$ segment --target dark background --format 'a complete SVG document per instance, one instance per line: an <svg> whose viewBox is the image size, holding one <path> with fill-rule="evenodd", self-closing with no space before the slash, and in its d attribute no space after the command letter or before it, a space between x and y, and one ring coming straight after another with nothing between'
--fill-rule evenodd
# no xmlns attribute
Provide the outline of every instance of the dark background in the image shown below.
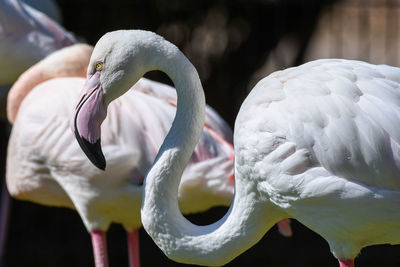
<svg viewBox="0 0 400 267"><path fill-rule="evenodd" d="M306 53L321 16L328 10L332 10L340 2L318 0L298 1L292 0L238 1L164 1L160 0L142 1L117 0L109 1L103 0L93 1L57 0L62 12L64 27L92 45L106 32L119 29L144 29L156 32L177 45L187 56L197 68L204 87L208 104L215 108L232 127L241 103L254 83L255 74L274 56L274 60L280 62L279 67L295 66L307 60ZM26 202L13 200L5 256L4 266L93 266L93 260L90 237L76 212L66 209L45 207ZM259 243L232 261L228 266L338 266L336 259L331 255L327 242L310 230L293 220L292 225L294 235L290 238L283 238L274 226ZM356 266L400 266L400 246L379 245L363 249L356 261ZM128 266L124 231L119 225L113 225L108 234L110 266ZM141 257L141 266L183 266L167 259L142 229L140 233ZM207 224L220 218L228 210L225 208L215 208L205 213L189 216L192 221L201 224ZM0 133L1 158L5 159L6 136L6 124L2 123ZM386 6L398 1L347 1L360 5L380 3ZM147 75L153 79L170 83L165 75L155 72ZM289 46L280 47L281 41L289 40Z"/></svg>

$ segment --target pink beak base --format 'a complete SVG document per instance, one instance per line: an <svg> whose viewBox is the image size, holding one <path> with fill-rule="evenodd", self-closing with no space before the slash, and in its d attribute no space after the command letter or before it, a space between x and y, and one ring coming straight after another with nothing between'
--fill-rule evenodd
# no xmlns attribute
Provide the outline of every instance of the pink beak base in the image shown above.
<svg viewBox="0 0 400 267"><path fill-rule="evenodd" d="M104 93L100 81L100 72L95 72L87 81L84 88L84 93L76 108L73 118L72 129L79 144L83 151L91 162L100 169L105 170L106 164L105 158L101 148L101 142L100 138L101 134L101 124L106 117L107 111L104 100Z"/></svg>

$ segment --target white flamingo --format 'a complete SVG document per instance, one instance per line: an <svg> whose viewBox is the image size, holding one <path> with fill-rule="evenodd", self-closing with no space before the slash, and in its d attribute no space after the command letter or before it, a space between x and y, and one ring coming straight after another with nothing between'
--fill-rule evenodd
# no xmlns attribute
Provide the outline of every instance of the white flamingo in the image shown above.
<svg viewBox="0 0 400 267"><path fill-rule="evenodd" d="M90 163L80 149L69 127L69 116L73 111L79 93L85 82L84 78L54 78L60 76L81 76L88 65L91 47L85 45L76 45L58 51L36 64L23 74L10 90L8 102L8 114L10 122L14 122L9 142L7 164L7 183L10 194L19 199L32 201L44 205L67 207L78 210L86 227L92 236L96 266L108 266L105 233L111 222L121 223L128 232L129 255L131 266L139 266L138 241L138 229L141 225L140 212L143 177L153 161L161 143L171 125L175 112L176 94L172 87L145 79L141 79L126 96L109 107L110 117L103 127L103 139L107 158L111 163L106 172L100 171ZM232 137L232 132L225 122L211 108L207 108L207 118L202 137L184 173L184 178L179 190L180 208L185 213L201 212L215 205L229 205L233 195L233 182L230 178L233 174L233 147L229 141Z"/></svg>
<svg viewBox="0 0 400 267"><path fill-rule="evenodd" d="M373 65L365 62L335 59L318 60L297 67L276 72L261 80L245 100L236 119L234 136L235 154L235 196L228 213L216 223L206 226L196 226L184 218L178 209L177 194L180 177L202 131L205 104L203 90L196 70L178 48L154 33L144 31L133 30L112 32L103 36L96 45L90 61L87 92L80 102L73 117L75 134L84 149L100 167L104 167L100 145L100 125L105 118L108 104L125 92L149 70L160 70L166 73L174 83L178 94L178 108L173 124L144 182L142 221L144 228L168 257L179 262L208 265L221 265L227 263L257 242L277 221L287 217L293 217L326 239L334 256L339 260L341 266L353 266L355 258L362 247L382 243L396 244L400 243L400 146L400 69L384 65Z"/></svg>
<svg viewBox="0 0 400 267"><path fill-rule="evenodd" d="M46 15L28 5L16 0L0 0L0 57L2 60L0 62L0 120L6 120L6 101L8 91L12 84L22 72L32 65L52 52L69 45L75 42L75 38L55 22ZM8 216L10 199L6 189L5 183L2 183L0 209L0 264L3 259L4 246L6 238ZM51 4L51 1L42 1L41 5L48 3Z"/></svg>

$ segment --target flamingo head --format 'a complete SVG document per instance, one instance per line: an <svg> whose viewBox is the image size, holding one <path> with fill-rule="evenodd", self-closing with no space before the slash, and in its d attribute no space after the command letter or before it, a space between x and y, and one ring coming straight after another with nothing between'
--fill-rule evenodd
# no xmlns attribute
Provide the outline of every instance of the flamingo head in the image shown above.
<svg viewBox="0 0 400 267"><path fill-rule="evenodd" d="M105 34L98 42L93 50L87 71L87 79L83 90L83 94L76 107L75 113L71 121L71 127L81 148L92 163L100 169L105 170L106 162L104 155L101 148L101 125L105 118L107 113L107 107L109 103L124 93L143 76L146 71L154 64L148 61L152 59L151 50L143 44L143 39L154 38L158 36L150 32L142 31L116 31Z"/></svg>

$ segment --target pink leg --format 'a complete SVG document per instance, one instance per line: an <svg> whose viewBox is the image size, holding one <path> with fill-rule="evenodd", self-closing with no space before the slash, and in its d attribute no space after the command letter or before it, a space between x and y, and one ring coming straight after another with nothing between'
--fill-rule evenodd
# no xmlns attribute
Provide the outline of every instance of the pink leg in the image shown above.
<svg viewBox="0 0 400 267"><path fill-rule="evenodd" d="M128 248L129 260L130 267L138 267L140 266L139 249L139 229L135 229L130 232L127 233Z"/></svg>
<svg viewBox="0 0 400 267"><path fill-rule="evenodd" d="M2 264L4 255L5 245L7 233L8 224L9 216L10 204L11 200L8 192L6 187L6 183L4 180L1 192L0 213L0 267Z"/></svg>
<svg viewBox="0 0 400 267"><path fill-rule="evenodd" d="M340 265L340 267L354 267L354 260L352 259L343 259L345 260L340 259L339 261Z"/></svg>
<svg viewBox="0 0 400 267"><path fill-rule="evenodd" d="M107 267L109 266L108 259L107 249L106 232L105 232L101 230L92 230L91 234L93 249L95 264L96 267Z"/></svg>
<svg viewBox="0 0 400 267"><path fill-rule="evenodd" d="M278 229L281 234L286 237L291 237L292 235L292 230L290 224L290 219L284 219L277 223Z"/></svg>

